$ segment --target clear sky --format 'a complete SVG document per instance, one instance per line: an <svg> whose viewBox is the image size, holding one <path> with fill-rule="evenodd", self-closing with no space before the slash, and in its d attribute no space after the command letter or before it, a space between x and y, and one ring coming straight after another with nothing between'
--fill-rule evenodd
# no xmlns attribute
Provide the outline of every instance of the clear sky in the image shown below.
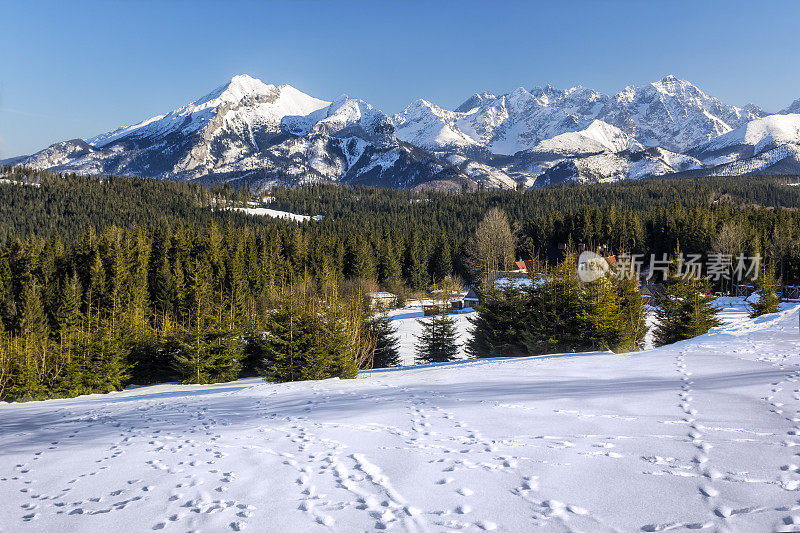
<svg viewBox="0 0 800 533"><path fill-rule="evenodd" d="M318 98L332 99L343 93L364 99L388 113L396 113L420 96L451 109L477 91L506 92L523 85L527 88L548 83L561 88L580 84L610 93L672 74L696 83L702 90L736 106L752 102L774 112L800 97L800 2L600 1L501 2L437 1L417 2L293 1L53 1L0 0L0 158L33 152L59 140L89 136L172 110L206 93L239 73L247 73L268 83L289 84Z"/></svg>

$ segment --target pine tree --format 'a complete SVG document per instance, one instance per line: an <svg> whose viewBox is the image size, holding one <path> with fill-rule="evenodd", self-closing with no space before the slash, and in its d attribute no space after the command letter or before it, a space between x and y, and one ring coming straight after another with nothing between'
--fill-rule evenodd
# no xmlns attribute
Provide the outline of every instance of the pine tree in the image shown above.
<svg viewBox="0 0 800 533"><path fill-rule="evenodd" d="M584 351L591 348L591 343L584 337L582 320L584 303L583 288L578 278L573 254L568 250L564 260L542 273L528 290L527 315L522 336L522 340L530 353L536 355L552 353Z"/></svg>
<svg viewBox="0 0 800 533"><path fill-rule="evenodd" d="M708 278L697 278L693 276L686 276L677 271L677 264L673 263L666 281L658 298L656 316L658 323L655 330L655 342L657 346L661 346L688 339L707 333L710 328L722 324L718 318L719 309L714 305L715 298L711 293Z"/></svg>
<svg viewBox="0 0 800 533"><path fill-rule="evenodd" d="M455 322L448 312L446 305L439 305L439 312L426 319L421 319L417 321L422 327L422 332L417 338L415 362L419 364L446 362L455 360L458 354L459 344L457 343L458 337L455 326Z"/></svg>
<svg viewBox="0 0 800 533"><path fill-rule="evenodd" d="M584 300L581 317L583 322L581 331L586 341L592 349L610 350L620 344L621 304L619 296L614 287L610 276L602 276L586 284L583 296Z"/></svg>
<svg viewBox="0 0 800 533"><path fill-rule="evenodd" d="M366 327L367 333L374 341L375 345L372 357L372 368L382 368L400 366L401 362L398 349L399 340L397 336L397 329L393 324L391 318L385 313L381 313L373 316L366 321Z"/></svg>
<svg viewBox="0 0 800 533"><path fill-rule="evenodd" d="M471 356L480 358L525 356L530 354L522 338L525 327L526 313L526 300L521 289L515 284L509 283L497 288L491 288L485 291L483 297L478 306L476 315L468 319L474 327L471 337L467 343L467 351Z"/></svg>
<svg viewBox="0 0 800 533"><path fill-rule="evenodd" d="M780 299L777 293L774 272L772 265L765 265L756 283L756 293L759 299L749 304L750 310L749 318L755 318L764 314L775 313L779 311Z"/></svg>
<svg viewBox="0 0 800 533"><path fill-rule="evenodd" d="M647 321L647 309L645 301L637 286L637 282L634 278L617 279L616 288L620 304L620 321L617 347L612 347L613 351L621 352L638 350L643 348L645 336L648 330Z"/></svg>
<svg viewBox="0 0 800 533"><path fill-rule="evenodd" d="M284 291L276 309L270 313L265 327L268 340L266 356L261 367L266 379L278 382L294 381L304 379L308 360L314 358L318 345L315 335L321 328L319 318L300 301L292 288Z"/></svg>

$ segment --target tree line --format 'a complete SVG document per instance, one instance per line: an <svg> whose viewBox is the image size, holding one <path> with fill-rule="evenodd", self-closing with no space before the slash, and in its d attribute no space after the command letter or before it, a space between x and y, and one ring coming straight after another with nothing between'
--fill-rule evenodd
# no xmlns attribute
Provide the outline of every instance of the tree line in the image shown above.
<svg viewBox="0 0 800 533"><path fill-rule="evenodd" d="M514 259L540 258L551 263L562 258L566 246L606 247L609 251L661 256L680 247L686 254L716 252L766 256L775 263L779 283L800 285L800 188L786 185L790 177L764 176L658 179L591 185L565 185L527 191L483 191L468 193L397 190L319 184L288 188L278 187L258 192L227 186L208 189L195 184L110 176L98 178L6 167L0 177L40 185L36 187L0 185L0 244L11 238L40 237L74 241L91 228L100 231L108 226L176 227L182 224L246 227L279 234L293 268L319 275L319 258L327 257L342 277L368 279L393 290L421 290L451 274L473 284L481 278L470 265L471 240L485 214L495 207L507 215L512 225ZM321 215L322 219L289 226L284 221L225 209L251 201L261 202L263 196L269 196L269 207L305 215ZM730 289L722 282L715 282L714 291Z"/></svg>

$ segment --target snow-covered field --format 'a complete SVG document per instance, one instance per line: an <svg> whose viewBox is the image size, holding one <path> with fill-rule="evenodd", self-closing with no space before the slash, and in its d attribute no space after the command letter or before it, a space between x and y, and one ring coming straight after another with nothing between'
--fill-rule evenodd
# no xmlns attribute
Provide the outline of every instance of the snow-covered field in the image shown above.
<svg viewBox="0 0 800 533"><path fill-rule="evenodd" d="M247 208L229 208L232 210L243 212L243 213L256 216L267 216L275 218L282 218L289 219L294 221L301 222L312 219L313 217L307 215L303 215L277 210L259 207L251 207Z"/></svg>
<svg viewBox="0 0 800 533"><path fill-rule="evenodd" d="M191 530L312 531L360 531L389 528L399 531L653 531L689 529L751 531L791 531L800 520L800 342L797 306L753 322L736 312L727 312L728 324L702 337L659 349L625 355L587 354L506 360L466 361L450 365L366 373L357 379L272 385L252 379L211 386L157 385L104 396L0 406L0 529L7 532Z"/></svg>

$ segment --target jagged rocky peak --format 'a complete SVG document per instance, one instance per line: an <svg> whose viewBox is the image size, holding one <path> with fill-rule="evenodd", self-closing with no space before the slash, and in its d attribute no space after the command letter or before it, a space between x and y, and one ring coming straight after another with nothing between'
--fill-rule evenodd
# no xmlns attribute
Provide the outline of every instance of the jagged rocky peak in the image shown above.
<svg viewBox="0 0 800 533"><path fill-rule="evenodd" d="M529 91L532 94L545 105L549 105L557 101L564 95L564 91L556 88L549 84L547 84L543 87L535 87Z"/></svg>
<svg viewBox="0 0 800 533"><path fill-rule="evenodd" d="M650 83L659 91L672 96L676 96L684 94L691 95L701 95L705 96L694 84L670 74L655 82Z"/></svg>
<svg viewBox="0 0 800 533"><path fill-rule="evenodd" d="M800 98L791 103L788 107L784 109L779 112L781 114L800 114Z"/></svg>
<svg viewBox="0 0 800 533"><path fill-rule="evenodd" d="M480 93L476 93L468 99L455 109L455 111L460 112L467 112L471 110L480 106L486 102L496 99L496 95L490 92L482 92Z"/></svg>

